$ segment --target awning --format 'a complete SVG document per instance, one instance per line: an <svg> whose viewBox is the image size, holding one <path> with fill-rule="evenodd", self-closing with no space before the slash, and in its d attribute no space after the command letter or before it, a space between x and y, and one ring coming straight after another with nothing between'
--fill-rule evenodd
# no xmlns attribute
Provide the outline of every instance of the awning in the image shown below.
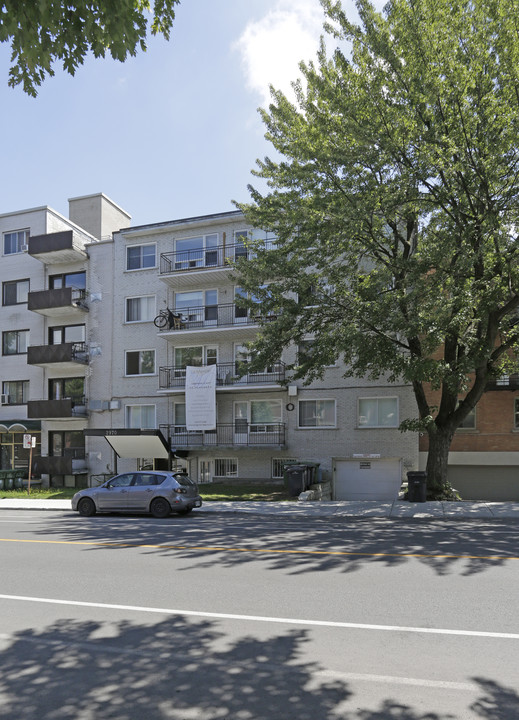
<svg viewBox="0 0 519 720"><path fill-rule="evenodd" d="M124 458L168 458L170 453L168 445L160 430L154 429L150 430L128 429L84 429L84 436L97 436L104 437L119 457Z"/></svg>
<svg viewBox="0 0 519 720"><path fill-rule="evenodd" d="M0 433L25 433L29 431L41 431L41 421L37 420L0 420Z"/></svg>

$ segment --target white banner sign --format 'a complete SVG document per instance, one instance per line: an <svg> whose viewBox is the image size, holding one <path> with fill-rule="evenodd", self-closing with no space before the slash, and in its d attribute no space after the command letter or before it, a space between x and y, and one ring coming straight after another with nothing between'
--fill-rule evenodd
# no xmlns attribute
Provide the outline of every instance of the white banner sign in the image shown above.
<svg viewBox="0 0 519 720"><path fill-rule="evenodd" d="M201 367L186 366L186 390L185 394L186 410L186 427L188 431L197 430L216 430L216 365Z"/></svg>

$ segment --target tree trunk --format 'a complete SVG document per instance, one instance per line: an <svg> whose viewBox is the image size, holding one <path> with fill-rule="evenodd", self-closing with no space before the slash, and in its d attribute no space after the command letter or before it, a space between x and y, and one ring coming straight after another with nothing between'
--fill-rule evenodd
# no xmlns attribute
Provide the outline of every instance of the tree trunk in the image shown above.
<svg viewBox="0 0 519 720"><path fill-rule="evenodd" d="M429 447L426 470L427 472L427 495L428 499L443 499L450 500L456 498L447 477L448 455L454 432L451 428L442 428L435 425L429 432Z"/></svg>

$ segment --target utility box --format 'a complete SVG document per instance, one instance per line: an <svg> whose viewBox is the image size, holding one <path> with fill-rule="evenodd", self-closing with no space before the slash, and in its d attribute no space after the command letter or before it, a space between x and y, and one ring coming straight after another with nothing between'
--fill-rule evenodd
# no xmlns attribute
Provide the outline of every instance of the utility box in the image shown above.
<svg viewBox="0 0 519 720"><path fill-rule="evenodd" d="M297 497L300 493L309 489L311 485L321 482L321 473L319 467L319 463L311 462L298 463L286 465L284 469L284 480L285 486L290 496Z"/></svg>
<svg viewBox="0 0 519 720"><path fill-rule="evenodd" d="M425 502L427 494L427 473L424 471L407 471L408 485L408 502Z"/></svg>

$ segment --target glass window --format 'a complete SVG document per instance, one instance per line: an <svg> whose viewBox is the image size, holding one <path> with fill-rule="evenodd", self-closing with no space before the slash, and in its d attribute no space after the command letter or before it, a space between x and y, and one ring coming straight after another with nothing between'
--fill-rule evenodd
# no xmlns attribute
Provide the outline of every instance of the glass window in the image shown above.
<svg viewBox="0 0 519 720"><path fill-rule="evenodd" d="M299 427L304 428L309 428L313 427L322 428L332 428L336 426L335 413L335 400L301 400L299 403Z"/></svg>
<svg viewBox="0 0 519 720"><path fill-rule="evenodd" d="M27 348L29 341L29 330L19 330L15 331L6 331L2 333L2 355L14 355L27 353Z"/></svg>
<svg viewBox="0 0 519 720"><path fill-rule="evenodd" d="M236 458L220 458L214 460L215 466L215 476L220 477L236 477L238 474L238 462Z"/></svg>
<svg viewBox="0 0 519 720"><path fill-rule="evenodd" d="M126 407L126 424L127 428L140 429L154 429L156 425L155 418L155 414L156 410L155 405L134 405Z"/></svg>
<svg viewBox="0 0 519 720"><path fill-rule="evenodd" d="M297 462L297 459L293 458L272 458L272 462L271 477L277 479L284 477L284 465Z"/></svg>
<svg viewBox="0 0 519 720"><path fill-rule="evenodd" d="M2 394L8 395L8 404L26 404L29 396L29 380L24 380L22 381L4 381L2 384Z"/></svg>
<svg viewBox="0 0 519 720"><path fill-rule="evenodd" d="M3 237L4 238L3 249L4 255L19 253L23 252L24 245L28 245L29 231L27 230L5 233Z"/></svg>
<svg viewBox="0 0 519 720"><path fill-rule="evenodd" d="M13 281L3 283L3 306L25 303L27 302L29 289L29 282L28 278L23 280Z"/></svg>
<svg viewBox="0 0 519 720"><path fill-rule="evenodd" d="M175 403L173 408L174 412L174 424L176 432L181 431L185 431L186 419L186 408L185 403Z"/></svg>
<svg viewBox="0 0 519 720"><path fill-rule="evenodd" d="M458 429L476 429L476 408L473 408L461 423L458 427Z"/></svg>
<svg viewBox="0 0 519 720"><path fill-rule="evenodd" d="M203 365L203 346L196 346L194 347L185 347L175 348L175 368L184 368L187 366L199 366Z"/></svg>
<svg viewBox="0 0 519 720"><path fill-rule="evenodd" d="M147 244L145 245L131 246L127 247L127 257L126 270L132 270L152 268L156 267L156 244Z"/></svg>
<svg viewBox="0 0 519 720"><path fill-rule="evenodd" d="M114 487L127 487L131 485L134 476L132 472L127 474L120 475L116 477L109 481L109 486Z"/></svg>
<svg viewBox="0 0 519 720"><path fill-rule="evenodd" d="M153 321L155 314L155 296L149 295L151 296L145 296L129 298L126 299L126 322L138 322Z"/></svg>
<svg viewBox="0 0 519 720"><path fill-rule="evenodd" d="M387 398L361 398L358 402L358 425L360 428L377 427L398 427L398 399L395 397Z"/></svg>
<svg viewBox="0 0 519 720"><path fill-rule="evenodd" d="M218 234L214 233L209 235L180 239L176 241L175 265L175 270L181 270L202 267L209 267L218 265Z"/></svg>
<svg viewBox="0 0 519 720"><path fill-rule="evenodd" d="M251 424L275 424L281 422L281 402L278 400L256 400L250 402Z"/></svg>
<svg viewBox="0 0 519 720"><path fill-rule="evenodd" d="M72 325L68 326L57 326L49 328L49 344L55 345L58 344L74 342L85 342L86 334L85 325Z"/></svg>
<svg viewBox="0 0 519 720"><path fill-rule="evenodd" d="M126 375L151 375L155 373L155 350L140 350L138 351L130 351L126 352Z"/></svg>
<svg viewBox="0 0 519 720"><path fill-rule="evenodd" d="M66 287L70 287L80 289L86 289L86 271L78 271L80 272L68 273L49 276L49 285L50 289L60 289Z"/></svg>
<svg viewBox="0 0 519 720"><path fill-rule="evenodd" d="M73 377L71 378L55 378L49 380L49 399L52 400L71 399L77 401L81 401L84 399L85 391L85 377Z"/></svg>

